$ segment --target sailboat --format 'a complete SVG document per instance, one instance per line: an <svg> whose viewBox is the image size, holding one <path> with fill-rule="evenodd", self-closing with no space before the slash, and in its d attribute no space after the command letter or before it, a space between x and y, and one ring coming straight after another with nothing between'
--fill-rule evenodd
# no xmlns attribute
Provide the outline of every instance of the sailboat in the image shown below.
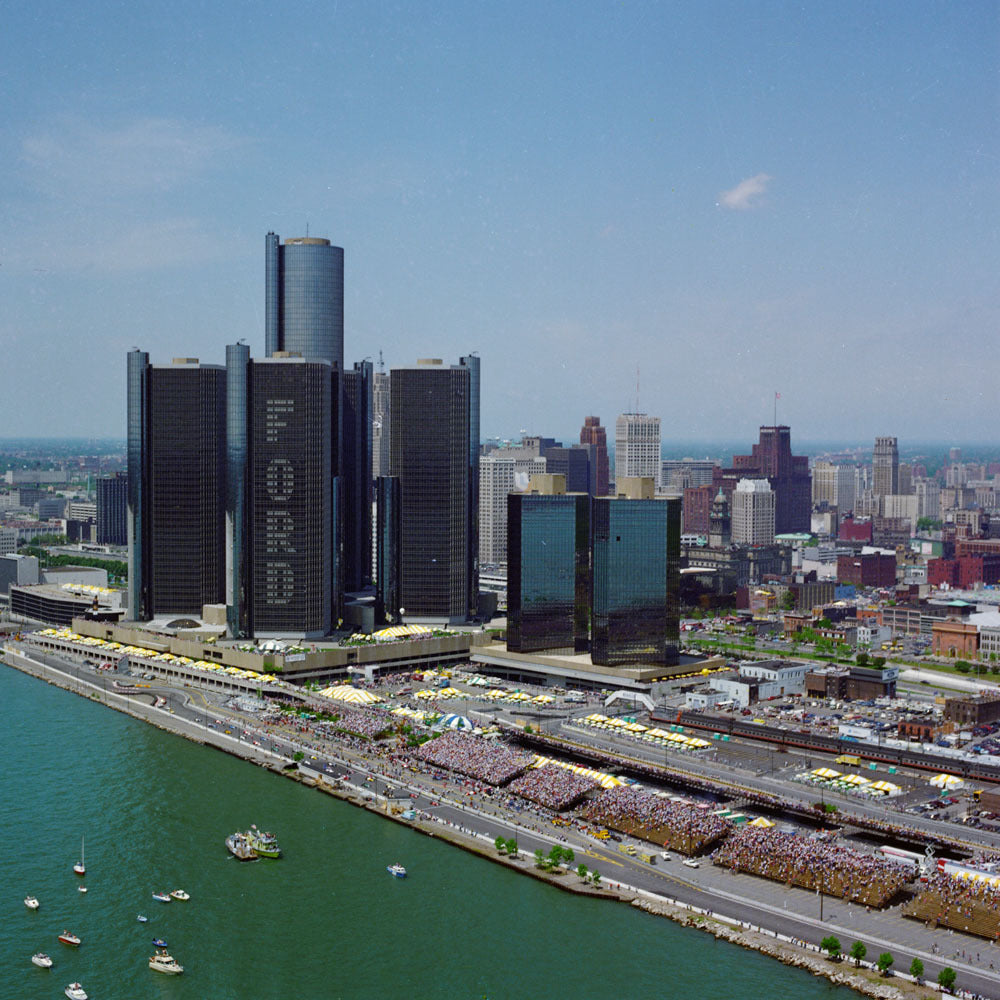
<svg viewBox="0 0 1000 1000"><path fill-rule="evenodd" d="M84 850L84 839L82 836L81 841L81 858L79 862L73 866L73 871L77 874L81 876L86 874Z"/></svg>

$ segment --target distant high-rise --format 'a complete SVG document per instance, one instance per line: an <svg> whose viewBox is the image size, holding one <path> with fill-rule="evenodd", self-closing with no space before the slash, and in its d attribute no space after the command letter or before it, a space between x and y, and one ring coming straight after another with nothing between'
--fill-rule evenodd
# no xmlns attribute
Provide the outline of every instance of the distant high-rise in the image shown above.
<svg viewBox="0 0 1000 1000"><path fill-rule="evenodd" d="M855 466L840 464L820 460L815 462L812 469L812 501L815 506L824 504L837 507L839 512L843 514L853 511L855 502L856 481Z"/></svg>
<svg viewBox="0 0 1000 1000"><path fill-rule="evenodd" d="M580 435L580 444L592 447L591 478L591 494L595 496L604 496L608 495L610 472L606 433L606 428L602 427L599 416L586 416Z"/></svg>
<svg viewBox="0 0 1000 1000"><path fill-rule="evenodd" d="M588 645L589 607L589 554L590 498L587 493L565 494L563 476L541 475L532 479L533 493L511 493L508 500L507 648L519 652L558 650L569 652L585 652Z"/></svg>
<svg viewBox="0 0 1000 1000"><path fill-rule="evenodd" d="M330 240L310 237L290 239L281 244L279 236L273 232L266 235L265 345L268 358L279 352L297 353L308 359L321 359L337 365L343 372L344 358L344 250L330 244Z"/></svg>
<svg viewBox="0 0 1000 1000"><path fill-rule="evenodd" d="M615 450L615 478L651 478L657 488L660 484L661 472L661 455L660 418L638 413L627 413L619 416L616 421Z"/></svg>
<svg viewBox="0 0 1000 1000"><path fill-rule="evenodd" d="M372 552L372 422L371 418L373 365L369 360L355 363L353 369L344 373L341 475L343 479L344 557L343 584L346 591L359 591L371 582Z"/></svg>
<svg viewBox="0 0 1000 1000"><path fill-rule="evenodd" d="M592 505L592 622L591 655L594 664L608 666L636 664L668 665L677 662L679 638L679 559L681 500L672 498L633 499L622 497L594 499ZM620 492L625 485L619 481L615 486Z"/></svg>
<svg viewBox="0 0 1000 1000"><path fill-rule="evenodd" d="M531 476L546 473L548 464L545 458L524 456L523 449L499 449L480 458L479 523L479 563L494 566L508 562L508 495L527 488Z"/></svg>
<svg viewBox="0 0 1000 1000"><path fill-rule="evenodd" d="M478 609L479 583L479 467L481 440L480 418L481 384L481 358L474 352L459 358L459 365L469 371L468 417L469 433L468 445L469 463L468 483L469 493L469 527L467 541L467 582L469 615L475 614Z"/></svg>
<svg viewBox="0 0 1000 1000"><path fill-rule="evenodd" d="M897 441L896 437L877 437L874 445L872 468L873 475L872 490L876 496L883 496L898 493L899 461Z"/></svg>
<svg viewBox="0 0 1000 1000"><path fill-rule="evenodd" d="M388 372L377 370L373 373L372 392L372 473L373 479L388 475L389 465L389 391L390 377Z"/></svg>
<svg viewBox="0 0 1000 1000"><path fill-rule="evenodd" d="M566 476L566 491L570 493L590 493L592 478L590 464L591 448L578 445L568 448L559 445L545 448L542 453L546 463L546 473Z"/></svg>
<svg viewBox="0 0 1000 1000"><path fill-rule="evenodd" d="M376 575L375 618L376 628L400 622L400 611L403 607L400 577L401 567L401 498L399 478L383 476L376 480Z"/></svg>
<svg viewBox="0 0 1000 1000"><path fill-rule="evenodd" d="M470 547L472 534L470 473L473 464L470 453L470 369L464 365L444 366L439 359L428 359L413 367L392 369L390 380L390 459L392 475L399 479L401 519L400 585L405 615L450 620L464 620L470 615Z"/></svg>
<svg viewBox="0 0 1000 1000"><path fill-rule="evenodd" d="M775 539L775 519L776 497L767 479L740 479L732 496L732 541L737 544L754 545L772 545Z"/></svg>
<svg viewBox="0 0 1000 1000"><path fill-rule="evenodd" d="M176 359L172 365L150 365L147 353L135 350L128 355L129 589L131 618L145 621L159 614L201 615L204 604L222 603L225 597L224 515L225 503L225 422L226 374L224 366L199 364L197 359Z"/></svg>
<svg viewBox="0 0 1000 1000"><path fill-rule="evenodd" d="M119 472L112 476L98 478L97 483L97 543L123 546L127 544L127 473Z"/></svg>
<svg viewBox="0 0 1000 1000"><path fill-rule="evenodd" d="M794 456L791 451L789 426L760 426L758 443L753 445L751 455L733 455L733 467L716 471L715 486L721 486L730 498L740 478L767 479L775 495L775 533L809 532L812 501L811 480L807 456Z"/></svg>

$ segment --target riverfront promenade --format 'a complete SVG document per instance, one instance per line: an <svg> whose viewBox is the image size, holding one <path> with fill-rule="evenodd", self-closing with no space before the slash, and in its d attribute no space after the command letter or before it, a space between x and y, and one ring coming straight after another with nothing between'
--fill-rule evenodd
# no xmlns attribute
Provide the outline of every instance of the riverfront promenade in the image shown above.
<svg viewBox="0 0 1000 1000"><path fill-rule="evenodd" d="M105 678L88 667L17 650L12 643L6 659L13 666L175 732L279 770L297 753L305 754L306 775L319 776L336 793L384 811L393 804L418 810L420 829L466 843L490 857L495 836L517 837L526 868L536 847L546 851L554 842L573 848L578 862L599 871L610 892L625 898L695 908L692 912L712 913L714 918L759 927L813 945L829 934L837 935L846 949L855 938L865 942L871 957L886 949L894 955L896 970L905 970L915 955L924 960L927 978L933 979L942 965L948 964L958 972L958 986L983 996L1000 997L1000 974L989 966L1000 966L1000 950L994 945L960 935L931 930L914 921L904 920L896 908L886 913L869 913L862 907L828 899L822 905L812 893L791 889L747 875L735 876L704 861L697 871L681 867L678 860L650 866L611 849L576 826L554 827L549 811L525 803L519 812L500 804L496 795L472 781L451 776L440 778L404 762L395 748L381 747L376 752L362 739L328 740L290 725L266 725L251 717L206 701L204 692L158 685L138 696L115 693ZM568 887L580 880L571 872L558 878ZM231 733L215 727L214 719L226 719ZM166 701L159 709L149 703L158 697Z"/></svg>

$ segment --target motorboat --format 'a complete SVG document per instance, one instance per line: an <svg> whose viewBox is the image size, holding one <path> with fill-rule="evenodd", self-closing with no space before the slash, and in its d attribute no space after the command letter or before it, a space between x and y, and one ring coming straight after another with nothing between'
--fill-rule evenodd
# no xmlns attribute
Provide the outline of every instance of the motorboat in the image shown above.
<svg viewBox="0 0 1000 1000"><path fill-rule="evenodd" d="M250 844L245 834L237 831L230 835L224 840L227 848L234 857L241 861L247 861L256 860L257 856Z"/></svg>
<svg viewBox="0 0 1000 1000"><path fill-rule="evenodd" d="M148 917L142 914L138 914L136 918L138 922L144 923L148 922Z"/></svg>
<svg viewBox="0 0 1000 1000"><path fill-rule="evenodd" d="M86 886L80 885L78 887L78 892L84 894L88 891Z"/></svg>
<svg viewBox="0 0 1000 1000"><path fill-rule="evenodd" d="M157 901L164 903L171 903L171 898L169 894L165 892L152 892L152 898Z"/></svg>
<svg viewBox="0 0 1000 1000"><path fill-rule="evenodd" d="M53 964L51 957L44 953L39 952L33 955L31 961L37 966L43 968L51 968Z"/></svg>
<svg viewBox="0 0 1000 1000"><path fill-rule="evenodd" d="M81 943L81 939L76 935L65 930L58 936L58 940L63 943L73 947L78 947Z"/></svg>
<svg viewBox="0 0 1000 1000"><path fill-rule="evenodd" d="M178 964L176 960L163 949L149 958L149 968L155 971L170 975L182 973L184 970L182 966Z"/></svg>
<svg viewBox="0 0 1000 1000"><path fill-rule="evenodd" d="M73 870L77 875L84 876L86 872L84 846L84 838L81 838L81 856L80 861L73 866Z"/></svg>
<svg viewBox="0 0 1000 1000"><path fill-rule="evenodd" d="M24 903L26 907L32 910L37 910L40 905L38 899L32 896L28 896L24 899Z"/></svg>
<svg viewBox="0 0 1000 1000"><path fill-rule="evenodd" d="M406 868L402 865L398 863L390 865L385 869L392 875L397 878L405 878L407 874Z"/></svg>
<svg viewBox="0 0 1000 1000"><path fill-rule="evenodd" d="M75 982L69 984L64 991L65 995L71 1000L88 1000L88 995L79 982Z"/></svg>
<svg viewBox="0 0 1000 1000"><path fill-rule="evenodd" d="M153 946L157 948L167 948L167 941L161 938L154 938L152 941Z"/></svg>
<svg viewBox="0 0 1000 1000"><path fill-rule="evenodd" d="M280 858L282 854L281 848L278 844L276 837L273 833L258 830L257 825L252 825L245 835L253 851L258 857L275 858Z"/></svg>
<svg viewBox="0 0 1000 1000"><path fill-rule="evenodd" d="M175 889L168 894L174 899L180 901L187 901L190 899L190 895L182 889Z"/></svg>

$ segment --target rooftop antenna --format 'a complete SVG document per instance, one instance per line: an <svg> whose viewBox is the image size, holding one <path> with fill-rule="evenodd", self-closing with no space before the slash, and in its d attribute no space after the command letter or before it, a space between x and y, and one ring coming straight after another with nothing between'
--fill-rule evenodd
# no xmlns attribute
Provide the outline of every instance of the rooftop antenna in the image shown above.
<svg viewBox="0 0 1000 1000"><path fill-rule="evenodd" d="M379 359L378 364L380 373L384 373L385 367L383 357L383 353L380 348L379 355Z"/></svg>
<svg viewBox="0 0 1000 1000"><path fill-rule="evenodd" d="M308 238L309 234L309 225L307 221L306 224L306 228L305 226L306 232L306 238Z"/></svg>

